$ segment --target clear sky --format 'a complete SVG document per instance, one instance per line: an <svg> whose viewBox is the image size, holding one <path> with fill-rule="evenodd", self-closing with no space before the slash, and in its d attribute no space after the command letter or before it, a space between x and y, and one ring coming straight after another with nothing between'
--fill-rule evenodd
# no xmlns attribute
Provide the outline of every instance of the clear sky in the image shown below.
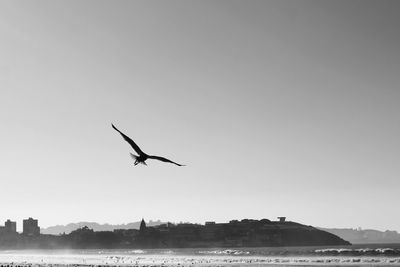
<svg viewBox="0 0 400 267"><path fill-rule="evenodd" d="M20 229L22 219L31 216L38 219L41 227L80 221L126 223L144 218L150 220L203 222L209 220L223 222L233 219L252 218L257 219L287 216L289 220L321 227L355 227L400 230L399 196L400 180L400 1L92 1L45 1L0 1L0 8L0 207L0 222L9 218L17 221ZM167 157L188 166L182 167L150 160L147 166L134 166L129 154L132 150L111 127L111 122L135 140L145 152Z"/></svg>

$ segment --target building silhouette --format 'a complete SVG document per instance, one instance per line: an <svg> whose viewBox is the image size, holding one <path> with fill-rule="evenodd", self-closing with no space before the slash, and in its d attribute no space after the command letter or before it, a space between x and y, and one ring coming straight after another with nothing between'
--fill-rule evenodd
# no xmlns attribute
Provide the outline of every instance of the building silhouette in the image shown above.
<svg viewBox="0 0 400 267"><path fill-rule="evenodd" d="M38 225L38 220L34 219L30 217L31 218L23 220L23 233L24 235L33 236L38 236L40 233L40 229Z"/></svg>
<svg viewBox="0 0 400 267"><path fill-rule="evenodd" d="M146 228L146 224L143 218L142 219L140 226L140 232L143 233L145 232L147 227Z"/></svg>
<svg viewBox="0 0 400 267"><path fill-rule="evenodd" d="M0 234L2 235L6 235L15 233L16 235L16 222L15 222L8 220L7 219L4 226L0 226Z"/></svg>
<svg viewBox="0 0 400 267"><path fill-rule="evenodd" d="M279 220L279 222L285 222L286 221L286 217L277 217Z"/></svg>
<svg viewBox="0 0 400 267"><path fill-rule="evenodd" d="M8 219L5 223L5 224L4 228L5 232L10 233L16 233L16 222L14 222Z"/></svg>

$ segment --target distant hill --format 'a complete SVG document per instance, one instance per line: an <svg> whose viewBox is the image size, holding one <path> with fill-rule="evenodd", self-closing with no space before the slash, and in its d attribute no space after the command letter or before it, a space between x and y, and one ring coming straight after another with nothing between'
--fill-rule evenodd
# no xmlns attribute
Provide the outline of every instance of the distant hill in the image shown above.
<svg viewBox="0 0 400 267"><path fill-rule="evenodd" d="M362 230L360 229L351 229L321 228L317 228L330 233L331 233L340 237L345 240L349 241L353 244L363 244L382 243L380 244L389 243L400 243L400 234L396 231L381 231L369 229Z"/></svg>
<svg viewBox="0 0 400 267"><path fill-rule="evenodd" d="M385 243L400 243L400 234L396 231L380 231L371 229L359 230L361 229L342 228L344 229L336 228L323 228L319 227L318 229L331 233L338 236L343 239L348 241L354 244L362 244ZM101 224L94 222L84 222L72 223L65 225L59 225L53 226L46 228L41 228L41 233L44 234L58 235L63 233L68 234L76 230L85 226L96 231L112 231L115 229L139 229L140 225L140 221L123 224ZM147 226L155 226L160 225L166 223L159 220L155 221L151 221L146 222Z"/></svg>
<svg viewBox="0 0 400 267"><path fill-rule="evenodd" d="M285 220L273 221L266 219L258 220L244 219L242 220L232 220L227 223L208 222L204 224L182 223L175 224L169 223L164 224L160 221L149 221L146 226L140 228L140 222L116 225L87 222L72 223L65 226L56 226L42 229L41 235L31 236L15 233L2 233L4 238L0 238L0 248L9 249L52 249L79 248L94 249L105 248L109 249L120 248L183 248L216 247L260 247L271 246L275 247L282 246L341 246L351 245L347 241L333 234L311 226Z"/></svg>
<svg viewBox="0 0 400 267"><path fill-rule="evenodd" d="M76 230L85 226L96 231L112 231L115 229L139 229L140 225L140 221L136 221L138 222L133 222L125 224L119 224L115 225L109 224L101 224L94 222L86 222L70 223L66 225L59 225L53 226L46 228L41 228L41 234L45 234L58 235L63 233L68 234ZM159 220L155 221L146 222L146 226L154 226L159 225L164 223Z"/></svg>

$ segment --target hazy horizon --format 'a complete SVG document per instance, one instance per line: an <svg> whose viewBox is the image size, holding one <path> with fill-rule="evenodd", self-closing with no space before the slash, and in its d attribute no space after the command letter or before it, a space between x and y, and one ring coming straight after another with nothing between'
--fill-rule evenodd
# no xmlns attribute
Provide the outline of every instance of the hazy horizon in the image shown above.
<svg viewBox="0 0 400 267"><path fill-rule="evenodd" d="M319 1L309 0L287 1L151 1L20 1L0 1L0 159L1 195L0 226L7 218L16 221L20 230L23 218L36 217L41 227L80 221L117 224L144 219L159 219L163 221L220 222L245 218L259 219L286 216L289 220L315 226L331 228L356 228L400 231L400 215L397 211L400 165L400 52L399 19L400 1ZM188 166L182 167L155 161L148 161L148 166L134 166L129 154L133 150L111 127L111 122L132 138L145 152L166 157Z"/></svg>

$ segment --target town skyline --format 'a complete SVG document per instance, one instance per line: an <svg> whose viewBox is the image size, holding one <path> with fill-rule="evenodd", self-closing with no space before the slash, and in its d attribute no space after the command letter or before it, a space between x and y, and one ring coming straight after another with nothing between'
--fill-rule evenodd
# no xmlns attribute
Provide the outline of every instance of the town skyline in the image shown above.
<svg viewBox="0 0 400 267"><path fill-rule="evenodd" d="M0 247L8 249L68 249L133 248L175 248L196 247L200 248L221 246L240 247L250 246L255 247L276 246L323 245L350 245L351 243L331 233L309 226L293 222L286 221L284 217L280 217L276 222L268 219L256 220L247 219L237 220L231 220L225 223L217 223L213 221L208 221L204 225L189 223L172 224L171 222L150 226L142 219L139 226L135 228L113 229L102 231L96 231L85 225L68 232L64 232L56 234L44 234L39 231L38 220L30 218L23 221L24 232L20 234L15 231L15 222L6 221L6 226L0 229Z"/></svg>
<svg viewBox="0 0 400 267"><path fill-rule="evenodd" d="M322 227L356 228L400 231L400 214L394 209L399 201L400 175L400 70L399 1L316 1L312 0L230 1L102 1L0 1L0 163L2 218L20 222L31 215L39 219L43 227L82 221L117 224L143 218L204 223L206 219L219 222L237 218L273 218L285 215L292 220ZM127 145L111 127L111 122L138 143L142 149L186 165L181 167L156 161L148 162L148 166L134 166Z"/></svg>
<svg viewBox="0 0 400 267"><path fill-rule="evenodd" d="M174 221L155 219L150 219L146 220L143 218L136 220L132 220L128 222L124 222L112 224L105 222L106 223L101 223L94 221L89 221L69 222L64 224L60 224L50 225L44 227L39 225L38 220L31 217L22 220L22 224L18 224L18 222L11 219L6 219L3 226L0 222L0 232L6 230L4 231L9 232L12 228L11 232L25 233L32 232L39 233L50 234L56 234L54 233L48 233L49 229L56 228L65 227L73 225L72 231L80 227L77 225L84 226L96 225L100 227L100 228L105 227L107 228L103 230L118 229L138 229L140 225L136 226L131 226L135 224L139 224L141 221L145 221L151 226L155 226L167 223L178 224L187 224L185 223L194 224L205 225L210 222L217 223L224 223L245 220L270 220L271 218L264 217L255 219L254 218L238 219L230 219L227 221L222 221L204 220L200 222L184 221ZM341 228L339 227L331 227L332 230L338 230L342 229L362 231L362 230L383 231L381 232L389 231L400 232L395 229L375 229L349 226ZM280 216L275 218L277 222L278 221L284 221L288 218ZM329 229L325 227L320 225L313 225L314 226L321 229ZM302 223L311 225L313 224L309 222L300 222ZM26 222L27 229L26 231L24 227ZM131 225L130 227L127 226Z"/></svg>
<svg viewBox="0 0 400 267"><path fill-rule="evenodd" d="M207 221L203 224L199 223L185 222L167 222L147 220L147 222L143 219L138 221L125 224L116 225L106 224L101 224L94 222L88 222L70 223L66 225L58 225L45 228L39 226L39 220L31 218L23 219L23 231L17 231L17 223L9 219L4 222L4 226L0 226L0 237L8 237L13 236L18 239L18 234L26 238L32 237L37 239L40 235L63 236L81 232L83 233L88 232L92 233L97 232L101 233L112 232L133 237L145 228L149 227L163 231L167 231L176 227L183 227L186 233L189 227L198 232L200 226L213 228L218 225L223 228L227 226L249 224L255 223L257 225L264 224L268 225L272 224L295 225L299 222L293 222L284 217L279 217L274 220L270 218L264 218L260 220L256 220L247 218L229 220L229 222L223 222ZM353 244L391 244L400 242L400 234L396 231L380 231L375 229L347 228L328 228L313 226L317 229L333 234ZM2 243L3 246L7 244Z"/></svg>
<svg viewBox="0 0 400 267"><path fill-rule="evenodd" d="M0 225L0 237L2 234L6 234L21 233L27 236L38 236L40 233L40 228L38 224L38 220L31 217L22 220L22 226L20 231L17 226L18 225L16 221L12 221L11 219L7 219L4 223L4 227Z"/></svg>

